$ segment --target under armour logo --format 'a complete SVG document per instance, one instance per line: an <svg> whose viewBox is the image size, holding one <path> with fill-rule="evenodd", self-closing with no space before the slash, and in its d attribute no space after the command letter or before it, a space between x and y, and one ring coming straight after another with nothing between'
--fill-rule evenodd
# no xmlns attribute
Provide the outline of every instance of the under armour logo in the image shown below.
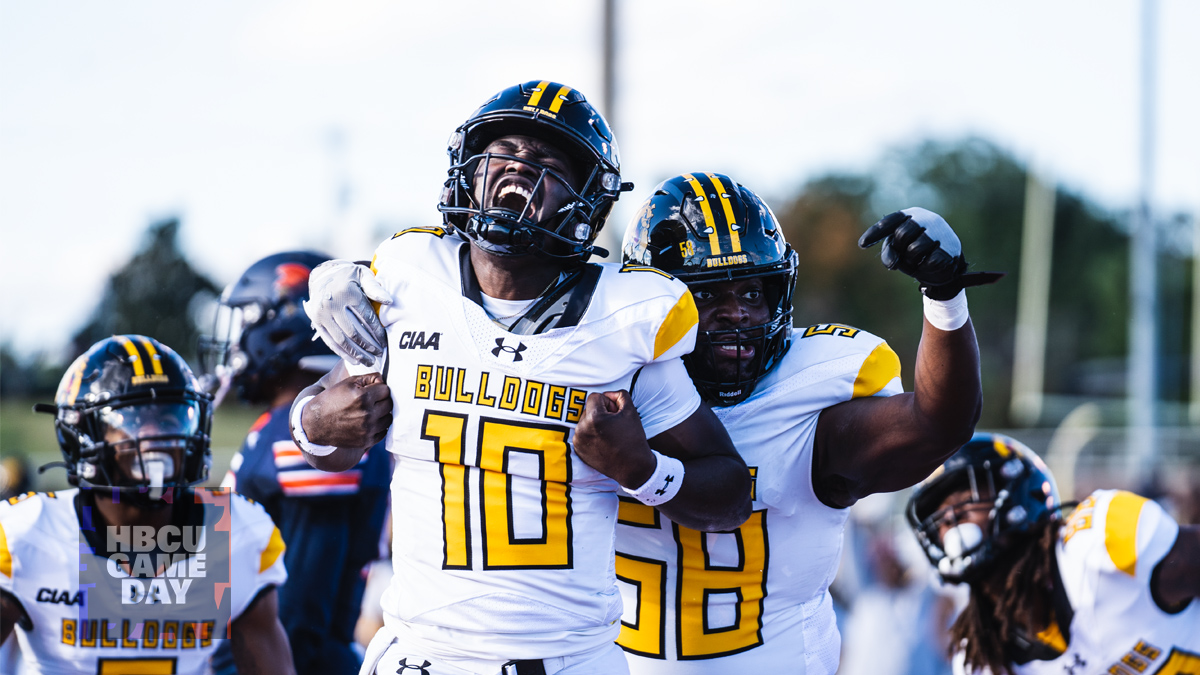
<svg viewBox="0 0 1200 675"><path fill-rule="evenodd" d="M496 338L497 347L490 351L494 356L498 357L501 352L512 353L514 362L523 360L521 353L527 349L527 346L519 342L516 347L509 346L504 344L504 338Z"/></svg>
<svg viewBox="0 0 1200 675"><path fill-rule="evenodd" d="M660 496L664 494L669 486L669 485L674 479L674 475L669 475L664 478L664 486L661 488L655 491L655 494Z"/></svg>
<svg viewBox="0 0 1200 675"><path fill-rule="evenodd" d="M1082 668L1086 667L1087 662L1081 658L1079 653L1073 654L1074 659L1073 663L1063 666L1065 672L1069 675L1075 675L1077 668Z"/></svg>
<svg viewBox="0 0 1200 675"><path fill-rule="evenodd" d="M420 666L414 665L410 665L406 663L406 658L402 658L398 663L399 667L396 671L397 675L403 675L403 671L410 669L419 671L419 675L429 675L429 672L425 669L432 664L425 659Z"/></svg>

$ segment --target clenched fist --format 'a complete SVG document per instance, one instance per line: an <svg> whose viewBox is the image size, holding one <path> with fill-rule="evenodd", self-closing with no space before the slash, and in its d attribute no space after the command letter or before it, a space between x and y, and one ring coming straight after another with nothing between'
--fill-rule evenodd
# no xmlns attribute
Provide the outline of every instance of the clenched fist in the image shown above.
<svg viewBox="0 0 1200 675"><path fill-rule="evenodd" d="M641 421L628 391L621 390L614 392L592 393L586 399L583 412L575 430L573 443L576 454L588 465L616 481L623 487L634 489L642 485L655 472L656 460L649 447Z"/></svg>
<svg viewBox="0 0 1200 675"><path fill-rule="evenodd" d="M924 295L935 300L948 300L954 297L965 287L993 283L1002 277L1005 273L989 272L966 273L967 265L959 238L942 217L923 208L913 207L889 214L866 231L857 242L861 248L868 248L882 241L881 260L887 269L900 271L916 279Z"/></svg>
<svg viewBox="0 0 1200 675"><path fill-rule="evenodd" d="M359 449L368 448L384 439L392 422L392 401L389 388L378 373L367 374L347 377L314 397L304 408L301 423L310 442L317 444Z"/></svg>

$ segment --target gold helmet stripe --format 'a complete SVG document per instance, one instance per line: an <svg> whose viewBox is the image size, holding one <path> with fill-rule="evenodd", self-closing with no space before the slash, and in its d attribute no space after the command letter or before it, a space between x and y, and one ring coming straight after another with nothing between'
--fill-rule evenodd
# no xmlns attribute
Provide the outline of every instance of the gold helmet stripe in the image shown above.
<svg viewBox="0 0 1200 675"><path fill-rule="evenodd" d="M163 371L160 358L152 342L148 339L142 339L141 342L149 357L149 360L152 366L155 375L162 375Z"/></svg>
<svg viewBox="0 0 1200 675"><path fill-rule="evenodd" d="M71 384L66 403L66 405L74 405L81 388L83 372L86 368L87 363L87 359L82 357L78 359L74 372L71 374Z"/></svg>
<svg viewBox="0 0 1200 675"><path fill-rule="evenodd" d="M741 252L740 239L739 235L735 227L736 224L732 206L725 187L716 175L709 173L705 173L713 183L719 196L722 205L730 235L732 250L733 253Z"/></svg>
<svg viewBox="0 0 1200 675"><path fill-rule="evenodd" d="M536 87L528 102L528 106L538 106L541 99L549 84L549 81L542 81Z"/></svg>
<svg viewBox="0 0 1200 675"><path fill-rule="evenodd" d="M127 338L123 336L115 336L125 349L131 358L131 362L134 369L134 376L145 376L145 365L135 345Z"/></svg>
<svg viewBox="0 0 1200 675"><path fill-rule="evenodd" d="M710 255L721 255L719 237L715 225L714 217L706 195L706 191L700 182L695 177L690 174L684 174L683 176L688 182L696 195L701 207L705 220L705 228L708 234L710 250Z"/></svg>
<svg viewBox="0 0 1200 675"><path fill-rule="evenodd" d="M550 113L558 113L571 90L571 88L567 86L563 86L556 94L549 108Z"/></svg>

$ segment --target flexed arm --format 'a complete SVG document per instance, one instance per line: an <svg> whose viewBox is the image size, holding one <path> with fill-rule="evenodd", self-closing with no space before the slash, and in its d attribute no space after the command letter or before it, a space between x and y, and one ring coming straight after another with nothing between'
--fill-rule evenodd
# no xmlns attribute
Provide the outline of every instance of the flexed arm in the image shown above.
<svg viewBox="0 0 1200 675"><path fill-rule="evenodd" d="M959 238L942 217L924 209L913 208L887 215L864 234L859 243L864 248L883 242L881 260L888 269L900 270L917 280L924 295L925 317L916 363L913 392L889 397L865 397L842 402L820 413L814 449L814 484L818 497L829 506L846 507L868 494L898 490L916 484L970 438L980 414L982 401L978 347L967 309L964 287L995 282L1002 273L968 273Z"/></svg>

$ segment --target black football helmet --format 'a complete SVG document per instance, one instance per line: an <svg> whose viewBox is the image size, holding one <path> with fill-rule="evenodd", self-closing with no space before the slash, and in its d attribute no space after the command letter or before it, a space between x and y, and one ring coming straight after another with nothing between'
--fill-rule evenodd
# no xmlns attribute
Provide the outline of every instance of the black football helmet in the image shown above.
<svg viewBox="0 0 1200 675"><path fill-rule="evenodd" d="M502 255L516 255L534 252L557 258L585 260L593 253L593 242L621 192L633 189L632 183L621 183L619 153L613 134L603 116L575 88L548 81L532 81L504 89L481 106L452 135L447 146L451 165L438 208L448 226L455 227L483 249ZM538 176L530 194L495 205L481 204L475 189L487 196L487 166L492 161L520 162L531 167ZM550 144L566 153L572 159L577 177L573 182L561 173L536 162L509 155L486 153L485 148L496 139L510 135L528 136ZM529 216L552 180L559 182L570 195L568 202L552 216L535 223ZM476 175L482 175L485 183L476 187Z"/></svg>
<svg viewBox="0 0 1200 675"><path fill-rule="evenodd" d="M271 382L295 368L325 372L334 366L337 358L322 340L313 341L314 329L301 303L309 299L308 281L312 269L331 257L313 252L295 251L270 255L252 264L221 295L212 335L200 337L200 350L205 376L215 376L224 389L231 383L236 386L239 398L253 404L266 402L273 395Z"/></svg>
<svg viewBox="0 0 1200 675"><path fill-rule="evenodd" d="M674 177L659 184L630 222L623 240L624 264L650 266L666 271L692 287L707 283L761 277L771 312L767 324L731 330L698 331L696 349L683 360L704 399L720 407L735 404L750 396L757 382L774 368L790 346L792 326L792 297L797 275L798 256L785 240L773 211L753 192L723 174L695 173ZM741 370L733 381L717 375L714 365L716 345L753 346L756 355L747 373Z"/></svg>
<svg viewBox="0 0 1200 675"><path fill-rule="evenodd" d="M73 362L59 384L54 406L38 405L37 410L56 414L55 426L70 484L86 488L109 487L130 491L133 501L147 504L158 503L163 489L188 487L207 480L210 467L211 396L202 391L188 364L170 348L153 339L138 335L120 335L101 340Z"/></svg>
<svg viewBox="0 0 1200 675"><path fill-rule="evenodd" d="M994 562L1046 520L1060 518L1062 505L1053 476L1041 458L1025 445L1009 437L993 433L979 433L934 471L931 476L914 488L907 507L906 516L928 558L943 579L952 583L972 583L986 576ZM987 527L959 522L969 510L987 511ZM943 507L947 497L962 491L970 492L966 501Z"/></svg>

